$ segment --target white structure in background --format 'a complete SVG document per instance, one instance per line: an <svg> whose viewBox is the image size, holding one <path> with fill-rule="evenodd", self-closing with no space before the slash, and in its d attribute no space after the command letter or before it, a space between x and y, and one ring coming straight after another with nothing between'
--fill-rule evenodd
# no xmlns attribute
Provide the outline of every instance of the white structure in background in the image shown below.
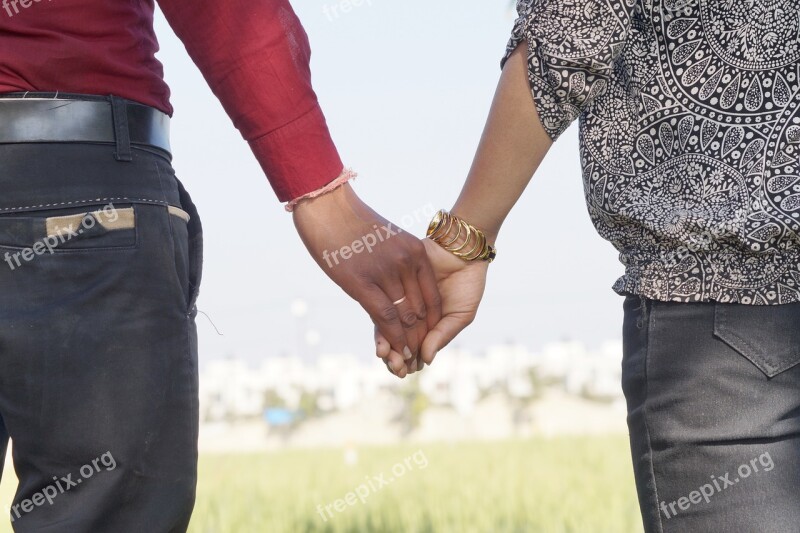
<svg viewBox="0 0 800 533"><path fill-rule="evenodd" d="M318 397L318 406L322 411L345 410L355 405L364 398L376 394L380 388L396 384L397 379L392 377L382 365L360 365L356 357L349 354L326 354L320 356L314 364L306 363L297 357L273 357L265 359L258 367L249 366L242 360L229 358L211 361L202 370L200 379L201 413L203 419L209 421L262 416L268 392L273 393L287 409L293 410L298 408L303 393L309 393Z"/></svg>
<svg viewBox="0 0 800 533"><path fill-rule="evenodd" d="M539 358L537 366L541 377L547 379L566 379L569 373L575 370L575 366L581 364L581 362L591 355L587 350L583 343L576 341L563 341L545 345Z"/></svg>
<svg viewBox="0 0 800 533"><path fill-rule="evenodd" d="M462 414L468 413L473 407L479 396L480 388L489 381L481 371L483 362L467 351L456 348L445 348L437 356L433 365L424 369L419 378L420 389L429 399L432 405L445 406L453 406ZM488 374L492 373L492 369L486 369Z"/></svg>
<svg viewBox="0 0 800 533"><path fill-rule="evenodd" d="M533 396L535 392L531 377L531 370L536 368L538 364L538 356L530 352L523 346L514 344L515 345L502 345L488 348L486 355L486 366L490 368L503 369L494 376L494 383L503 384L510 397L523 399Z"/></svg>
<svg viewBox="0 0 800 533"><path fill-rule="evenodd" d="M520 345L500 345L488 349L483 357L478 357L465 350L447 348L438 355L435 364L425 370L419 377L421 390L428 396L433 405L448 405L454 407L458 413L464 416L471 414L483 392L498 386L508 391L512 397L529 397L534 393L528 370L536 365L536 356Z"/></svg>
<svg viewBox="0 0 800 533"><path fill-rule="evenodd" d="M453 407L461 417L470 415L486 392L505 391L511 398L526 399L536 394L532 373L549 382L560 383L568 394L607 400L621 400L621 343L608 341L597 351L590 351L580 342L561 342L546 345L541 353L534 353L519 345L502 345L491 347L481 356L456 348L447 348L438 355L435 364L425 369L419 376L419 386L432 405ZM390 375L382 365L373 359L362 359L349 354L324 354L313 363L304 362L300 357L273 357L266 359L257 367L251 367L241 360L229 358L212 361L205 365L201 374L201 411L204 420L212 421L261 416L268 392L274 393L288 409L296 409L304 392L317 397L317 406L324 411L346 411L377 395L383 390L392 391L407 384Z"/></svg>
<svg viewBox="0 0 800 533"><path fill-rule="evenodd" d="M332 410L344 410L354 406L366 397L374 396L380 388L392 384L394 379L378 361L372 361L373 365L359 364L358 358L349 354L331 354L321 356L312 372L316 374L317 391L323 398L327 398Z"/></svg>
<svg viewBox="0 0 800 533"><path fill-rule="evenodd" d="M243 360L231 358L210 361L201 375L199 392L200 400L201 419L212 420L220 420L245 417L260 416L262 411L264 397L262 388L258 378Z"/></svg>
<svg viewBox="0 0 800 533"><path fill-rule="evenodd" d="M565 390L572 395L581 395L597 399L612 400L622 399L621 376L622 346L621 342L607 342L602 345L600 352L578 355L570 366L565 379Z"/></svg>

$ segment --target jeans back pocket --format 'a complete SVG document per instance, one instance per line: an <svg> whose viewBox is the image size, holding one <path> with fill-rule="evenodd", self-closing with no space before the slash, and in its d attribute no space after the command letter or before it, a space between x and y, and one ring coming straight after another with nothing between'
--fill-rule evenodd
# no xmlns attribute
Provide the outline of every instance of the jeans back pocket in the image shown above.
<svg viewBox="0 0 800 533"><path fill-rule="evenodd" d="M136 211L133 205L117 206L109 204L104 206L85 206L77 208L65 208L0 215L0 249L4 260L12 270L18 268L43 256L70 253L109 250L123 250L135 248L137 241Z"/></svg>
<svg viewBox="0 0 800 533"><path fill-rule="evenodd" d="M761 306L740 304L715 303L714 334L736 351L748 359L768 377L772 378L800 363L800 303Z"/></svg>

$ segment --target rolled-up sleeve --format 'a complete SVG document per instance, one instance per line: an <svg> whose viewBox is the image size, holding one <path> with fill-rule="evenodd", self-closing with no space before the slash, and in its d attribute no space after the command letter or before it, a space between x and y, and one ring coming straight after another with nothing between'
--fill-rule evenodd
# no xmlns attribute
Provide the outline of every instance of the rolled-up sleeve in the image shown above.
<svg viewBox="0 0 800 533"><path fill-rule="evenodd" d="M614 64L624 48L630 33L635 0L519 0L517 4L518 14L502 65L523 42L527 42L528 70L532 93L541 122L549 136L555 141L590 105L597 96L605 92L614 73Z"/></svg>
<svg viewBox="0 0 800 533"><path fill-rule="evenodd" d="M288 0L159 0L159 4L170 24L203 74L212 90L251 147L280 200L288 201L320 188L337 178L344 168L331 137L311 83L310 62L310 48L307 37Z"/></svg>

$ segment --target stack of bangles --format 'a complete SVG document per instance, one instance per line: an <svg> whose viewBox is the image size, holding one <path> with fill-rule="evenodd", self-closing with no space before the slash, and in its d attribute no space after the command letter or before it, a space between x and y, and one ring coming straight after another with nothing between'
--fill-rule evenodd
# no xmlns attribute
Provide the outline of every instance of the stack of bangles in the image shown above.
<svg viewBox="0 0 800 533"><path fill-rule="evenodd" d="M485 234L480 230L458 217L440 209L431 222L427 231L427 237L458 257L467 261L473 261L480 260L492 263L496 256L496 249L488 243Z"/></svg>

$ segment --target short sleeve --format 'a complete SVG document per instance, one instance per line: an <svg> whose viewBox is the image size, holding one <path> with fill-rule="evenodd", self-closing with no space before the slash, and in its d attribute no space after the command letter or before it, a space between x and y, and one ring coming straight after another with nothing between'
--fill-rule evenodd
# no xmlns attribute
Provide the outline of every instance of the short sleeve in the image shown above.
<svg viewBox="0 0 800 533"><path fill-rule="evenodd" d="M541 122L549 136L555 141L586 109L597 96L605 92L615 73L614 64L624 48L630 32L635 0L519 0L517 4L518 14L502 65L522 42L527 42L528 70L532 92Z"/></svg>

